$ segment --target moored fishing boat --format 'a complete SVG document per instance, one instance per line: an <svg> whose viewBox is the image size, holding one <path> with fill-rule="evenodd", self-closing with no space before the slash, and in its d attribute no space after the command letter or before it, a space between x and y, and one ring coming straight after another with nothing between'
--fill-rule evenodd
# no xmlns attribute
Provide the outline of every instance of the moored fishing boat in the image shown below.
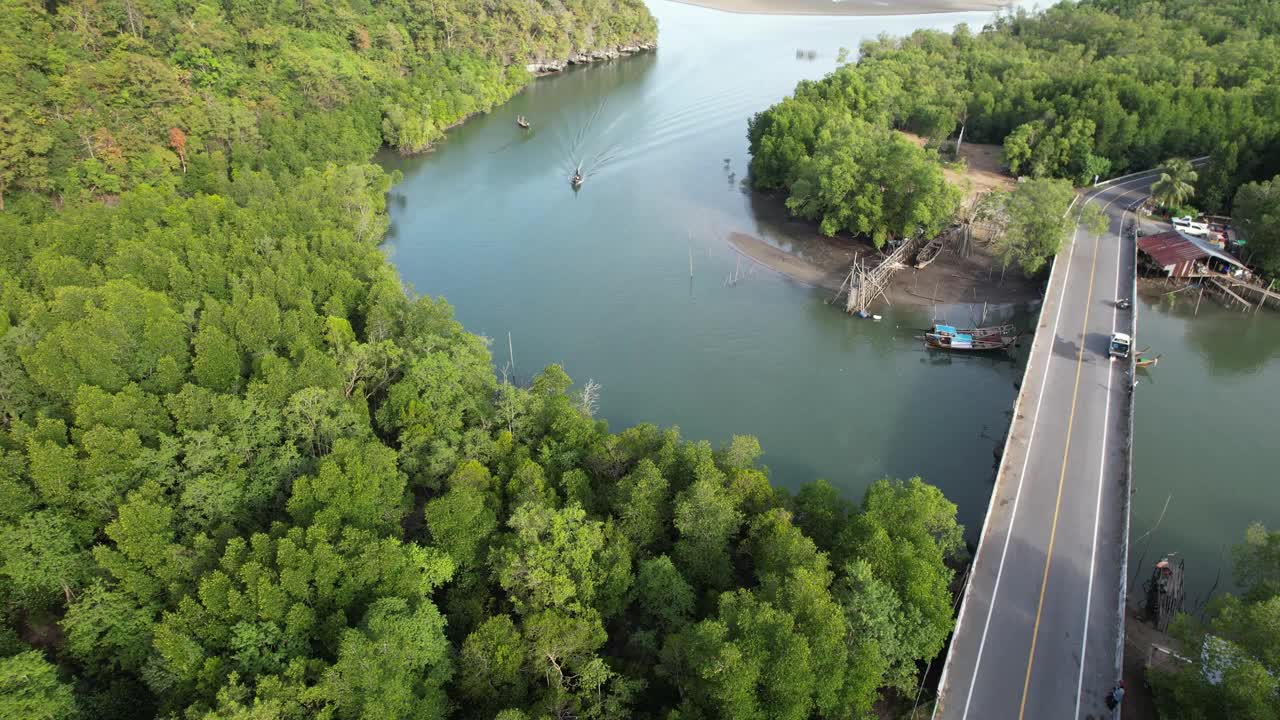
<svg viewBox="0 0 1280 720"><path fill-rule="evenodd" d="M1016 336L1018 332L1016 326L1012 324L961 329L949 325L935 324L928 332L944 335L957 335L961 334L979 338Z"/></svg>
<svg viewBox="0 0 1280 720"><path fill-rule="evenodd" d="M966 351L988 351L1003 350L1009 348L1017 339L1017 335L1003 336L975 336L964 333L948 333L928 332L922 337L927 347L934 349Z"/></svg>

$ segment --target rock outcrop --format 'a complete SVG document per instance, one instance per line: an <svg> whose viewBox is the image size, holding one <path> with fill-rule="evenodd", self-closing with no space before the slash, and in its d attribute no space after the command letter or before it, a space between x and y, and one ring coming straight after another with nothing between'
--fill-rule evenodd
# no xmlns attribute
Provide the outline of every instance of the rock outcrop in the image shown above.
<svg viewBox="0 0 1280 720"><path fill-rule="evenodd" d="M578 52L565 59L557 60L546 60L530 63L526 65L528 72L538 75L553 73L562 71L571 65L587 64L595 62L614 59L624 56L656 49L656 43L641 43L634 45L629 45L593 50L587 50Z"/></svg>

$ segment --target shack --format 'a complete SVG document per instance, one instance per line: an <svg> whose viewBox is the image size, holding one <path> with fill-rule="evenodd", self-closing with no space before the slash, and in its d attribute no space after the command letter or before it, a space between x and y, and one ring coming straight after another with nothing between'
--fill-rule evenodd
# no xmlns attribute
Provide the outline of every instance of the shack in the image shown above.
<svg viewBox="0 0 1280 720"><path fill-rule="evenodd" d="M1203 240L1174 231L1152 234L1137 238L1138 249L1149 259L1150 264L1164 272L1169 278L1187 278L1234 274L1248 272L1245 265L1224 251Z"/></svg>

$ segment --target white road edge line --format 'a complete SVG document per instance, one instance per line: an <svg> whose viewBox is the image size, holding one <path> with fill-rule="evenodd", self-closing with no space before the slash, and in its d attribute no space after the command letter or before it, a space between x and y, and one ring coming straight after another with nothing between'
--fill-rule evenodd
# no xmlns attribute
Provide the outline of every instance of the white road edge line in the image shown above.
<svg viewBox="0 0 1280 720"><path fill-rule="evenodd" d="M1079 718L1083 687L1083 677L1086 664L1087 645L1093 586L1096 573L1096 560L1100 522L1103 481L1106 459L1112 381L1115 373L1115 364L1109 360L1104 411L1102 443L1098 475L1098 486L1095 510L1095 520L1092 538L1084 618L1082 626L1080 662L1073 718ZM1125 210L1121 215L1120 230L1117 239L1115 297L1119 297L1121 267L1121 252L1124 246L1125 219L1129 211ZM1115 333L1118 314L1118 308L1113 306L1112 335ZM1127 192L1119 197L1126 197Z"/></svg>
<svg viewBox="0 0 1280 720"><path fill-rule="evenodd" d="M961 720L966 720L985 648L985 642L997 598L1008 547L1013 531L1027 464L1030 457L1044 391L1047 386L1047 374L1053 358L1051 351L1045 365L1045 372L1032 421L1022 467L1020 472L1007 532L1003 545L988 610L980 640L979 646ZM1077 223L1067 255L1067 269L1064 273L1058 308L1055 317L1052 338L1056 338L1071 267L1070 254L1074 249L1078 235L1079 224ZM1099 194L1110 188L1099 188L1082 204L1086 204ZM1118 185L1127 185L1134 180L1125 180ZM993 497L998 490L999 478L997 478L997 487L993 489ZM979 541L979 554L981 550L982 537ZM974 567L977 567L977 559L975 555ZM1148 178L1135 178L1135 180L1144 180ZM1029 363L1034 358L1028 358ZM972 583L972 571L970 581Z"/></svg>

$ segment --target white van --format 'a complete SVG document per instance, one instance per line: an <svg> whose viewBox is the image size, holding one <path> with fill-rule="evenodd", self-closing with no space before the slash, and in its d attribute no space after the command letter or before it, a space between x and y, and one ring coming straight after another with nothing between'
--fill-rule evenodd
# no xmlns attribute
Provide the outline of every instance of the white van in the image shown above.
<svg viewBox="0 0 1280 720"><path fill-rule="evenodd" d="M1123 359L1128 358L1131 346L1131 338L1128 334L1117 332L1112 335L1109 347L1109 356Z"/></svg>

